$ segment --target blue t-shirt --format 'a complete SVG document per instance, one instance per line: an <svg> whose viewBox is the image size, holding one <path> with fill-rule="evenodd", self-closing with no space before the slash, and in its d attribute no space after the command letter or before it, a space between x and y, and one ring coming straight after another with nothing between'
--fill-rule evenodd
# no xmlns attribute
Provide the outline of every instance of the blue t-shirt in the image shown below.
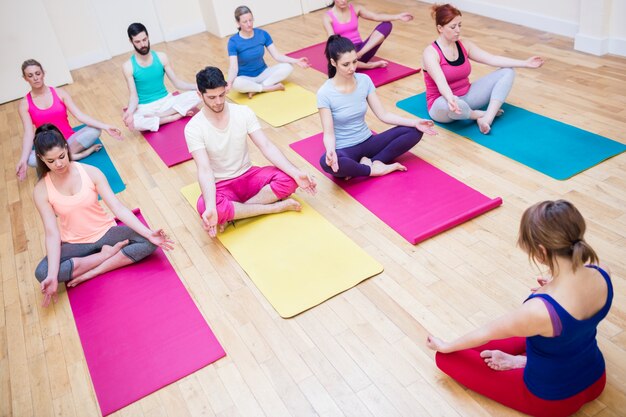
<svg viewBox="0 0 626 417"><path fill-rule="evenodd" d="M346 94L339 92L335 87L332 79L327 80L317 92L317 108L329 108L332 114L336 144L336 149L341 149L356 145L368 139L372 134L365 121L365 117L368 107L367 99L368 95L375 91L375 87L368 75L358 73L354 73L357 85L355 89L352 93Z"/></svg>
<svg viewBox="0 0 626 417"><path fill-rule="evenodd" d="M238 76L245 76L256 77L268 67L263 59L265 48L271 45L273 41L269 33L261 29L254 28L252 37L248 39L242 38L238 32L229 39L227 48L229 56L237 56L238 66Z"/></svg>

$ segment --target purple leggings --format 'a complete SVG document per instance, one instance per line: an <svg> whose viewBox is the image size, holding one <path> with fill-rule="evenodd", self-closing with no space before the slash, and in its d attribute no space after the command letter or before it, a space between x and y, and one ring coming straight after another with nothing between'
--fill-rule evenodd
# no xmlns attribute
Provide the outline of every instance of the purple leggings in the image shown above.
<svg viewBox="0 0 626 417"><path fill-rule="evenodd" d="M336 150L339 168L337 172L333 172L332 168L327 165L325 159L327 155L323 154L320 159L320 165L325 172L336 177L346 177L369 176L371 171L370 167L359 162L362 157L367 157L373 161L377 160L386 164L390 163L396 158L409 150L419 142L423 134L422 132L413 127L397 126L379 134L375 134L371 136L363 142L353 146Z"/></svg>
<svg viewBox="0 0 626 417"><path fill-rule="evenodd" d="M386 39L392 31L392 22L381 22L374 30L380 32ZM382 44L382 42L375 46L369 51L363 55L360 59L361 62L369 62L374 56ZM357 52L361 50L363 46L367 43L371 36L371 33L370 36L362 42L358 44L354 44Z"/></svg>

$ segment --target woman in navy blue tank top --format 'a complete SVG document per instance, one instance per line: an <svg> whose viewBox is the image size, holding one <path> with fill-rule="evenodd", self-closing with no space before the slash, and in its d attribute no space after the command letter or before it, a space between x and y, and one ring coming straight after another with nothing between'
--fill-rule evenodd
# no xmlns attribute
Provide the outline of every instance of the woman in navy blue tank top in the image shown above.
<svg viewBox="0 0 626 417"><path fill-rule="evenodd" d="M599 266L597 254L584 239L585 222L579 211L566 200L540 202L527 209L521 219L518 244L535 264L547 267L551 278L539 280L541 287L535 290L518 309L451 342L428 336L427 347L437 351L436 361L439 368L463 385L509 407L534 416L568 416L599 396L606 384L605 363L596 341L597 324L608 314L614 295L609 273Z"/></svg>

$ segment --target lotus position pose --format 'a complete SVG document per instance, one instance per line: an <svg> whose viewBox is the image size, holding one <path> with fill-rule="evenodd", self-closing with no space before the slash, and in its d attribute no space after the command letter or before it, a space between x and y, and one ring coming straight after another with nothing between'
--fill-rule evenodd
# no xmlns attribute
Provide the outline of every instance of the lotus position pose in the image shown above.
<svg viewBox="0 0 626 417"><path fill-rule="evenodd" d="M470 119L476 121L481 132L488 134L495 117L502 113L500 109L511 89L515 75L513 67L534 68L542 67L544 60L540 57L534 56L524 60L520 60L494 55L483 50L467 39L461 42L460 37L462 21L461 12L452 5L433 5L432 11L439 37L424 50L423 57L424 79L426 87L427 108L432 119L441 123ZM490 74L470 83L471 64L470 60L500 68Z"/></svg>
<svg viewBox="0 0 626 417"><path fill-rule="evenodd" d="M404 12L394 15L377 13L367 10L364 6L353 4L348 0L336 0L331 4L331 8L323 17L323 24L328 36L335 34L344 36L351 40L355 46L357 52L358 64L358 68L362 68L367 69L386 66L388 63L382 60L370 62L384 41L390 34L392 29L392 25L391 21L400 20L407 22L412 20L413 16L409 12ZM363 40L362 39L358 29L358 17L373 21L381 22L374 30L367 39Z"/></svg>
<svg viewBox="0 0 626 417"><path fill-rule="evenodd" d="M129 99L128 106L123 115L124 122L129 129L141 131L158 131L160 125L166 124L177 120L185 116L191 116L198 111L197 107L200 102L195 91L195 86L178 78L167 55L162 52L151 51L147 28L142 23L133 23L128 27L127 32L129 39L135 50L130 59L123 64L123 71L129 91ZM166 75L175 87L186 92L177 95L169 94L164 84L164 75Z"/></svg>
<svg viewBox="0 0 626 417"><path fill-rule="evenodd" d="M321 156L320 164L324 171L336 177L350 178L360 176L382 176L397 170L407 170L404 166L394 160L417 144L424 133L435 135L432 121L415 118L405 118L389 112L384 109L376 93L373 83L367 75L355 73L358 61L354 44L348 39L339 35L331 35L328 40L325 53L328 60L328 70L329 78L317 92L317 103L323 128L323 139L326 152ZM368 105L381 121L397 126L379 134L372 134L365 121Z"/></svg>
<svg viewBox="0 0 626 417"><path fill-rule="evenodd" d="M51 123L57 127L67 141L73 160L79 160L100 149L101 145L95 143L103 130L117 139L122 139L120 130L84 114L76 105L69 94L64 89L56 89L45 84L45 73L40 63L32 58L22 63L22 71L23 77L29 84L32 90L19 102L18 112L22 121L24 130L22 151L20 159L16 167L16 175L22 181L26 176L27 164L33 167L37 165L37 159L33 150L33 141L35 134L35 129L44 124ZM68 121L68 111L78 120L87 126L74 132Z"/></svg>
<svg viewBox="0 0 626 417"><path fill-rule="evenodd" d="M36 268L35 276L40 281L44 307L56 299L58 282L65 282L71 287L109 271L137 262L152 253L157 246L170 250L173 243L162 230L152 230L143 225L115 196L102 172L98 168L72 161L68 144L55 129L38 132L35 138L35 151L37 155L37 171L40 179L34 189L34 201L44 225L46 256ZM104 211L98 200L98 195L125 225L117 226L113 218Z"/></svg>
<svg viewBox="0 0 626 417"><path fill-rule="evenodd" d="M239 31L229 39L228 44L229 65L228 76L228 87L242 93L247 93L250 99L255 93L284 90L284 85L280 82L287 78L293 70L292 63L304 68L309 68L307 57L297 59L289 57L279 52L268 32L253 27L254 21L252 13L247 6L240 6L234 11L235 19L239 27ZM268 67L263 58L266 47L273 59L280 62L276 65Z"/></svg>
<svg viewBox="0 0 626 417"><path fill-rule="evenodd" d="M584 238L585 222L578 210L569 202L561 200L540 202L526 210L521 219L518 243L532 261L547 267L552 278L548 280L539 280L541 287L535 290L518 309L451 342L447 342L432 336L428 337L427 346L437 351L436 361L439 368L466 387L518 411L535 416L557 417L572 415L583 405L597 398L603 390L606 380L605 363L596 341L597 326L609 311L614 294L608 270L598 267L598 257Z"/></svg>
<svg viewBox="0 0 626 417"><path fill-rule="evenodd" d="M226 88L226 81L220 69L213 67L207 67L198 73L196 77L199 94L206 106L190 120L185 129L185 135L189 151L192 155L198 169L198 179L202 194L198 201L197 208L201 216L204 229L214 238L228 221L290 210L300 211L301 205L294 199L288 197L295 192L297 186L314 195L316 185L311 177L291 164L283 154L264 134L254 113L248 107L225 102ZM251 164L248 152L247 140L248 136L264 155L274 166L257 167Z"/></svg>

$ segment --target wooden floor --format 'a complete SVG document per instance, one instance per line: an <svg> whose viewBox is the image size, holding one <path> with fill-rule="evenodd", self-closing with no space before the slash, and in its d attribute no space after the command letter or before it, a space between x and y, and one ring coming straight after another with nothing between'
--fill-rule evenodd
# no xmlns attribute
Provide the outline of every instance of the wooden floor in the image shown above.
<svg viewBox="0 0 626 417"><path fill-rule="evenodd" d="M321 175L317 197L300 196L386 267L384 273L290 320L281 319L219 242L210 239L202 230L196 213L184 200L178 189L195 180L195 164L190 162L168 169L138 133L125 132L125 142L102 137L128 188L118 196L130 207L140 207L150 224L169 230L178 246L168 257L229 356L115 413L120 416L442 416L512 416L518 414L465 389L438 371L424 342L428 331L451 339L521 304L538 274L515 244L518 222L524 208L540 200L565 198L575 203L588 221L588 240L614 272L615 297L611 313L599 328L599 343L607 362L608 385L600 398L582 409L577 416L623 417L626 404L626 155L620 155L566 181L557 181L442 129L438 137L426 137L412 152L490 197L501 196L505 202L501 207L414 247ZM0 209L8 215L0 217L0 416L98 416L98 407L64 288L55 307L43 310L33 268L44 254L43 229L31 197L35 177L32 169L26 182L18 183L13 172L21 147L21 127L15 102L0 106L0 158L4 161L0 181ZM508 102L626 143L626 58L596 57L573 51L573 40L466 13L462 33L489 51L524 58L537 53L547 59L540 70L520 70ZM119 126L128 94L120 67L129 54L72 72L75 82L66 88L86 113ZM413 12L417 18L411 23L394 23L394 31L379 55L407 65L418 66L422 49L437 36L426 5L408 0L367 1L369 8ZM205 33L153 47L168 53L179 75L192 82L197 71L208 64L226 69L226 40ZM267 26L280 50L286 52L324 40L320 11ZM265 131L294 162L312 174L317 172L288 148L288 144L322 130L317 114L278 129L265 125ZM392 109L398 100L425 90L421 73L377 89L386 107ZM315 92L325 77L316 71L295 69L292 80ZM370 114L367 119L374 130L386 128ZM474 78L490 70L475 64ZM542 134L528 125L528 135ZM374 25L363 23L363 33Z"/></svg>

